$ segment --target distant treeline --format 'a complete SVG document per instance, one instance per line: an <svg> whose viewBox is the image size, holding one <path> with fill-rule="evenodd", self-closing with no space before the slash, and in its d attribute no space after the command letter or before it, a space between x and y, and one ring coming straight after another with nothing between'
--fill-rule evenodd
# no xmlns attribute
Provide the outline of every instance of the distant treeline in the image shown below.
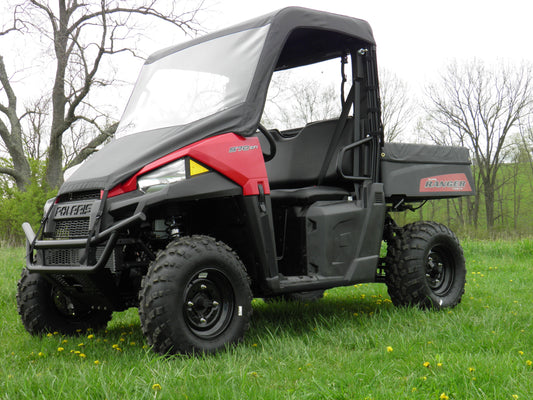
<svg viewBox="0 0 533 400"><path fill-rule="evenodd" d="M434 220L446 224L459 235L482 239L501 238L513 238L529 236L533 236L533 179L531 165L527 162L503 164L499 172L496 186L494 210L494 225L491 230L486 226L484 194L481 189L475 196L452 199L429 201L417 210L393 214L392 216L400 226L416 220ZM476 176L476 167L472 168Z"/></svg>

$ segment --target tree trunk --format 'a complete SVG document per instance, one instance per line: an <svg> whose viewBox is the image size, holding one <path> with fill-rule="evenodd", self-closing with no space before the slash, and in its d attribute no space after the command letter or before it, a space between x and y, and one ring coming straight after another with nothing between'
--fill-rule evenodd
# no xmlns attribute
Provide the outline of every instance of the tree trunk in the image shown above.
<svg viewBox="0 0 533 400"><path fill-rule="evenodd" d="M490 232L492 232L494 227L494 189L489 186L485 183L485 209L487 229Z"/></svg>
<svg viewBox="0 0 533 400"><path fill-rule="evenodd" d="M31 169L28 161L25 156L22 138L23 133L19 117L17 113L17 98L11 86L2 56L0 56L0 83L6 95L8 101L6 105L0 103L0 110L7 118L11 127L9 129L2 119L0 119L0 135L12 159L13 169L6 167L2 168L2 173L6 173L13 177L19 190L25 190L31 179Z"/></svg>
<svg viewBox="0 0 533 400"><path fill-rule="evenodd" d="M52 119L51 134L47 160L45 179L50 188L59 188L61 183L62 169L62 136L65 129L65 112L67 100L65 94L65 76L68 59L67 50L68 36L67 32L68 22L68 15L66 11L66 5L64 1L59 0L59 20L54 35L54 49L56 57L56 71L52 93Z"/></svg>

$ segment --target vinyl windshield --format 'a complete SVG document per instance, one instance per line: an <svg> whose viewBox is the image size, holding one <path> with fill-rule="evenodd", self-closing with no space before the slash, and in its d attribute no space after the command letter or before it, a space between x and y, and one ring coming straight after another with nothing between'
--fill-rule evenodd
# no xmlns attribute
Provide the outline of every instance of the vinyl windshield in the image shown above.
<svg viewBox="0 0 533 400"><path fill-rule="evenodd" d="M269 26L264 26L219 37L188 47L144 65L125 110L116 133L116 138L154 129L188 124L237 105L243 103L246 99Z"/></svg>

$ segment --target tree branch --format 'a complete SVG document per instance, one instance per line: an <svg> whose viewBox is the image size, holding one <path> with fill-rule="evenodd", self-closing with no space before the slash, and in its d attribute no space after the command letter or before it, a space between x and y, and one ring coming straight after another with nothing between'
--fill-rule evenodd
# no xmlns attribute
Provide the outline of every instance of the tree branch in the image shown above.
<svg viewBox="0 0 533 400"><path fill-rule="evenodd" d="M31 5L32 4L43 11L47 14L49 20L52 25L54 36L58 32L59 28L57 23L57 19L51 9L44 4L39 2L35 0L30 0Z"/></svg>
<svg viewBox="0 0 533 400"><path fill-rule="evenodd" d="M198 12L202 10L203 0L194 10L178 15L176 15L172 12L167 15L158 11L153 8L157 0L153 0L150 4L132 8L124 7L116 7L84 15L74 22L69 29L69 33L82 23L97 17L103 16L103 14L115 14L119 13L128 14L137 14L155 17L178 27L187 35L191 32L196 33L199 31L199 27L197 27L196 16Z"/></svg>
<svg viewBox="0 0 533 400"><path fill-rule="evenodd" d="M3 58L0 54L0 82L6 94L8 101L8 106L0 105L0 111L7 115L11 119L12 115L11 114L16 111L16 104L17 100L14 92L9 80L3 59Z"/></svg>
<svg viewBox="0 0 533 400"><path fill-rule="evenodd" d="M19 5L16 5L13 11L13 19L12 26L5 28L3 27L1 31L0 32L0 36L6 35L7 34L13 31L21 31L21 27L17 26L22 24L22 28L26 26L25 22L21 19L20 20L19 15L23 10L23 9L22 5L18 4Z"/></svg>
<svg viewBox="0 0 533 400"><path fill-rule="evenodd" d="M15 181L20 181L24 179L23 175L16 170L11 168L3 167L0 166L0 174L3 174L8 175L15 179Z"/></svg>

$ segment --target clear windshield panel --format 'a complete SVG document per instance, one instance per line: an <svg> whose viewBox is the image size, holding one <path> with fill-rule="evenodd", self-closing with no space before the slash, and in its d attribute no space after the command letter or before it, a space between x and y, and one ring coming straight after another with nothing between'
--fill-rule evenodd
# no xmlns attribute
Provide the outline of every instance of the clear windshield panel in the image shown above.
<svg viewBox="0 0 533 400"><path fill-rule="evenodd" d="M115 135L118 138L139 132L166 127L188 124L244 102L247 96L269 26L265 26L216 38L181 50L143 66L141 72Z"/></svg>

